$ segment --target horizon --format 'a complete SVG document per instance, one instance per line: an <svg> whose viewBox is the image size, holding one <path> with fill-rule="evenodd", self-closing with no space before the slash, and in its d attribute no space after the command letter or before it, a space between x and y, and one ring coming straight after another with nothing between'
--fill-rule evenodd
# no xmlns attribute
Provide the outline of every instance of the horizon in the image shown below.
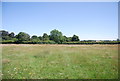
<svg viewBox="0 0 120 81"><path fill-rule="evenodd" d="M80 40L116 40L118 37L118 3L116 2L71 2L73 3L63 2L39 2L2 2L2 11L3 17L2 15L3 22L3 26L2 30L5 30L9 32L13 32L16 34L18 34L20 32L25 32L29 34L30 36L34 35L41 36L44 34L42 33L47 33L49 35L51 30L56 29L62 32L64 36L71 37L75 34L75 35L79 36Z"/></svg>

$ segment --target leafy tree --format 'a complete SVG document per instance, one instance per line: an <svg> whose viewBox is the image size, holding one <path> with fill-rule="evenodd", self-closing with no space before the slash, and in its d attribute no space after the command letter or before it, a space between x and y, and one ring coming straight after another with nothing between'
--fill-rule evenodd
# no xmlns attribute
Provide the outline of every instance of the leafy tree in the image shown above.
<svg viewBox="0 0 120 81"><path fill-rule="evenodd" d="M72 40L73 41L79 41L79 37L77 35L73 35Z"/></svg>
<svg viewBox="0 0 120 81"><path fill-rule="evenodd" d="M69 42L72 41L72 37L68 37L64 36L64 38L65 42Z"/></svg>
<svg viewBox="0 0 120 81"><path fill-rule="evenodd" d="M36 39L39 38L35 35L34 35L30 38L32 39Z"/></svg>
<svg viewBox="0 0 120 81"><path fill-rule="evenodd" d="M9 35L8 31L2 30L0 32L2 36L8 36Z"/></svg>
<svg viewBox="0 0 120 81"><path fill-rule="evenodd" d="M15 36L14 32L11 32L9 35L9 37L14 38Z"/></svg>
<svg viewBox="0 0 120 81"><path fill-rule="evenodd" d="M35 43L39 42L40 39L35 35L34 34L31 38L32 43L33 42L37 42Z"/></svg>
<svg viewBox="0 0 120 81"><path fill-rule="evenodd" d="M119 37L117 40L118 41L120 41Z"/></svg>
<svg viewBox="0 0 120 81"><path fill-rule="evenodd" d="M42 39L43 37L43 41L49 40L49 36L45 33L44 32Z"/></svg>
<svg viewBox="0 0 120 81"><path fill-rule="evenodd" d="M41 40L42 40L42 36L37 37Z"/></svg>
<svg viewBox="0 0 120 81"><path fill-rule="evenodd" d="M67 37L67 42L71 42L72 41L72 37Z"/></svg>
<svg viewBox="0 0 120 81"><path fill-rule="evenodd" d="M62 32L59 31L55 29L51 31L50 34L50 40L52 40L56 42L57 43L62 43L63 41L63 39Z"/></svg>
<svg viewBox="0 0 120 81"><path fill-rule="evenodd" d="M8 36L2 36L2 40L10 40L12 39Z"/></svg>
<svg viewBox="0 0 120 81"><path fill-rule="evenodd" d="M16 37L17 37L19 41L29 41L30 39L30 38L29 34L28 34L24 32L20 32Z"/></svg>
<svg viewBox="0 0 120 81"><path fill-rule="evenodd" d="M10 40L11 38L9 36L9 32L4 30L1 30L0 33L1 36L0 36L2 39L3 40Z"/></svg>
<svg viewBox="0 0 120 81"><path fill-rule="evenodd" d="M64 42L67 42L67 37L66 36L62 36L64 37Z"/></svg>

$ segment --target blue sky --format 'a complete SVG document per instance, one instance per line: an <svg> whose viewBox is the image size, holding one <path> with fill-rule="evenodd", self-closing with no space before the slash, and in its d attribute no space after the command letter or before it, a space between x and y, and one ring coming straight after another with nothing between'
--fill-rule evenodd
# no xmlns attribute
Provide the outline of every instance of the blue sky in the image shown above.
<svg viewBox="0 0 120 81"><path fill-rule="evenodd" d="M69 37L69 36L73 36L73 34L74 34L78 35L81 40L104 40L117 39L118 37L118 3L116 2L3 2L2 5L2 28L11 32L15 32L15 34L18 34L18 32L25 32L31 35L33 35L42 36L44 32L45 33L50 34L50 31L54 29L56 29L60 31L65 35Z"/></svg>

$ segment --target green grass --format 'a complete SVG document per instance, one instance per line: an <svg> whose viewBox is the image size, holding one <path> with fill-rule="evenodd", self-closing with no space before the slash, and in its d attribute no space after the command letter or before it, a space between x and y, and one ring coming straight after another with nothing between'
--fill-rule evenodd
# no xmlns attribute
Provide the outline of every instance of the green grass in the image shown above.
<svg viewBox="0 0 120 81"><path fill-rule="evenodd" d="M3 64L2 69L3 67L3 71L2 78L5 79L114 79L118 78L118 52L117 45L73 45L74 46L70 45L3 45L2 48L2 55L3 59L2 60Z"/></svg>

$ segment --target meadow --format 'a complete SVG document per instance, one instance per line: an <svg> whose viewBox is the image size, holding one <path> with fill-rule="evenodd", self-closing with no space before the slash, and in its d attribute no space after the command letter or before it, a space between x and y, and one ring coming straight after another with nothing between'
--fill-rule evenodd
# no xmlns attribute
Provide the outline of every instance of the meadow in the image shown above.
<svg viewBox="0 0 120 81"><path fill-rule="evenodd" d="M2 73L2 78L5 79L117 79L118 77L118 45L55 45L43 44L45 45L39 44L41 45L35 44L36 45L30 44L4 44L2 45Z"/></svg>

